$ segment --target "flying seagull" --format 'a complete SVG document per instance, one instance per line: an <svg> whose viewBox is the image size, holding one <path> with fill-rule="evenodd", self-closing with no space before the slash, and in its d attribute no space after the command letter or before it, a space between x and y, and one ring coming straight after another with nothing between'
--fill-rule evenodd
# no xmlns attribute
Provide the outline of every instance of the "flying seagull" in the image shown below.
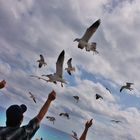
<svg viewBox="0 0 140 140"><path fill-rule="evenodd" d="M79 96L73 96L73 97L77 102L77 104L79 100Z"/></svg>
<svg viewBox="0 0 140 140"><path fill-rule="evenodd" d="M96 96L96 100L101 99L99 98L103 99L104 98L100 95L98 94L94 95Z"/></svg>
<svg viewBox="0 0 140 140"><path fill-rule="evenodd" d="M38 62L39 62L39 63L38 67L41 68L43 64L44 66L48 64L46 63L42 54L40 54L40 59L36 61Z"/></svg>
<svg viewBox="0 0 140 140"><path fill-rule="evenodd" d="M46 117L48 120L53 122L53 125L55 120L56 120L55 117L47 116Z"/></svg>
<svg viewBox="0 0 140 140"><path fill-rule="evenodd" d="M30 99L31 97L36 104L36 100L34 95L30 92L29 91L30 97Z"/></svg>
<svg viewBox="0 0 140 140"><path fill-rule="evenodd" d="M98 53L98 51L96 49L96 43L95 42L89 43L88 42L91 37L95 32L99 26L101 21L100 20L99 18L98 20L93 23L86 31L82 37L83 38L78 39L80 38L76 38L74 41L80 42L78 44L78 48L83 49L85 46L86 51L92 51L96 53Z"/></svg>
<svg viewBox="0 0 140 140"><path fill-rule="evenodd" d="M76 132L72 131L73 134L72 135L73 138L77 140L78 140L78 136Z"/></svg>
<svg viewBox="0 0 140 140"><path fill-rule="evenodd" d="M106 91L107 89L111 94L111 90L110 89L106 87Z"/></svg>
<svg viewBox="0 0 140 140"><path fill-rule="evenodd" d="M131 91L132 90L134 89L130 87L132 86L130 85L134 85L134 83L128 83L127 81L126 85L123 85L120 89L120 93L123 89L127 89Z"/></svg>
<svg viewBox="0 0 140 140"><path fill-rule="evenodd" d="M120 123L122 121L116 120L111 120L111 121L116 123Z"/></svg>
<svg viewBox="0 0 140 140"><path fill-rule="evenodd" d="M63 116L67 118L67 119L71 119L69 117L69 114L67 113L60 113L59 116Z"/></svg>
<svg viewBox="0 0 140 140"><path fill-rule="evenodd" d="M43 75L41 76L45 76L49 78L47 81L47 82L51 82L56 83L57 81L60 82L62 87L63 87L63 84L62 83L68 84L67 83L63 78L62 76L63 72L63 67L64 59L65 51L63 50L60 54L57 60L56 65L56 73L47 75Z"/></svg>
<svg viewBox="0 0 140 140"><path fill-rule="evenodd" d="M71 75L71 71L75 71L75 67L72 67L72 58L70 58L67 62L68 68L65 68L66 71L67 69L68 74Z"/></svg>

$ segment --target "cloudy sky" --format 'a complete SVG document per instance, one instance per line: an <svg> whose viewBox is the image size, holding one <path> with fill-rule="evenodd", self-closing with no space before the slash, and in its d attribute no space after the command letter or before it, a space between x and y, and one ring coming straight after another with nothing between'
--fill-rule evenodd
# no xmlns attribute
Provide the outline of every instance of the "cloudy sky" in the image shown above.
<svg viewBox="0 0 140 140"><path fill-rule="evenodd" d="M25 116L32 118L36 115L47 98L49 93L54 89L57 93L57 97L49 109L48 115L55 116L56 118L56 122L54 126L44 118L42 123L46 124L71 134L71 129L77 132L79 136L84 128L85 121L94 118L93 125L90 129L88 135L88 140L98 139L107 140L139 140L140 134L139 132L140 128L140 81L139 83L140 77L139 71L140 67L140 50L139 45L140 23L140 0L100 0L96 1L90 0L6 0L0 0L0 80L5 79L7 83L5 88L0 90L0 106L6 108L12 104L19 104L23 103L28 106L28 110ZM62 88L59 82L57 85L34 78L30 77L30 75L38 75L54 73L55 71L55 64L58 56L62 50L65 50L65 58L63 68L67 67L67 60L72 57L72 63L76 70L71 76L64 70L63 76L69 83ZM99 19L101 19L101 23L96 32L90 40L90 42L96 42L99 53L96 55L91 52L86 52L85 49L82 50L77 47L77 42L73 42L74 38L81 37L89 26ZM120 93L120 87L127 82L132 82L134 83L132 91L124 90ZM42 53L48 65L39 69L37 61ZM68 120L59 116L60 112L68 112L70 115L70 120ZM30 91L35 95L37 102L36 104L32 101L28 93ZM96 92L97 93L103 96L103 100L96 100L95 97ZM76 103L72 96L77 95L80 97L79 103ZM112 119L121 120L118 124L111 122ZM106 88L110 89L111 93L106 89Z"/></svg>

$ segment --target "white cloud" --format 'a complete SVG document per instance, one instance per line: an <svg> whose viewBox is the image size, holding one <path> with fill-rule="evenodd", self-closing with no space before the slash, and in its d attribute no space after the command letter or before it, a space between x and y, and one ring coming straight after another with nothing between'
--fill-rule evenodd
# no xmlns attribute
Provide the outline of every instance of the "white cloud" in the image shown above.
<svg viewBox="0 0 140 140"><path fill-rule="evenodd" d="M57 91L57 98L54 102L49 111L49 113L57 116L62 111L70 111L72 119L69 121L59 117L55 127L71 133L73 127L80 134L84 125L85 120L95 117L95 122L88 136L89 139L105 139L116 140L120 139L127 140L138 140L139 136L139 117L140 115L139 108L135 107L126 107L121 101L121 94L117 94L121 85L128 81L129 82L134 82L134 96L139 97L139 92L140 88L139 79L140 79L139 72L140 67L139 62L140 58L139 53L139 42L140 24L139 16L140 18L139 0L131 1L119 1L101 0L97 2L81 0L77 1L72 0L66 1L61 0L57 1L53 0L43 1L26 0L14 1L10 0L6 3L4 0L0 2L0 57L0 65L1 79L7 79L7 84L6 88L2 90L2 94L0 100L1 104L0 105L6 107L14 102L15 103L26 103L29 109L26 115L32 114L34 116L39 110L47 98L49 92L53 89ZM73 64L76 68L76 72L72 74L73 80L69 81L76 84L74 85L65 85L62 89L59 82L57 85L29 77L30 74L41 75L55 72L55 65L58 55L64 49L65 51L65 58L64 67L66 67L66 62L71 56L73 59ZM77 44L72 41L77 37L81 37L85 31L93 22L100 18L101 20L101 24L91 40L97 42L97 50L99 51L99 55L94 55L90 52L78 49ZM99 76L105 79L110 87L114 90L111 94L108 92L97 77L96 81L87 78L83 80L85 76L83 70L92 76ZM38 70L38 64L36 61L39 57L40 53L44 55L48 65ZM37 105L28 97L28 91L32 91L37 98ZM113 124L109 121L114 118L122 120L122 124ZM75 103L72 97L75 94L80 96L80 100L78 104ZM95 100L95 94L98 93L103 96L103 100ZM4 100L9 100L9 103L5 104ZM65 78L69 78L68 75L64 74ZM61 126L61 122L65 123ZM44 123L47 123L44 119Z"/></svg>

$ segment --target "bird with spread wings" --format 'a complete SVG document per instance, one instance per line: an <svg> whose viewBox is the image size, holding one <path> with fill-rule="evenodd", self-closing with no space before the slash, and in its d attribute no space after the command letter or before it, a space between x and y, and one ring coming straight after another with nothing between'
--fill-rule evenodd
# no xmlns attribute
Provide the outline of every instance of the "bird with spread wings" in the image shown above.
<svg viewBox="0 0 140 140"><path fill-rule="evenodd" d="M82 49L85 48L87 52L88 51L92 51L96 53L100 53L96 50L96 42L88 43L90 38L91 38L94 33L95 33L99 26L101 21L99 18L97 21L95 21L89 28L88 27L86 31L82 37L83 38L78 39L80 38L75 38L77 39L73 40L78 42L78 48Z"/></svg>

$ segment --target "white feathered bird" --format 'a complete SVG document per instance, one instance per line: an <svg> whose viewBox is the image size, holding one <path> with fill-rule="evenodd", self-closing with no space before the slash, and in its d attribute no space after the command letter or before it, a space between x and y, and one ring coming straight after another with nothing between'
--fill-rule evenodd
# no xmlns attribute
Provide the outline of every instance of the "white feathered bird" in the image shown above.
<svg viewBox="0 0 140 140"><path fill-rule="evenodd" d="M70 58L67 62L68 67L64 69L67 70L68 74L71 75L71 72L74 71L75 71L75 67L72 66L72 58Z"/></svg>
<svg viewBox="0 0 140 140"><path fill-rule="evenodd" d="M44 75L41 76L45 76L49 78L47 81L48 82L58 83L57 82L57 81L60 82L62 87L63 87L63 83L67 84L66 80L64 79L63 78L63 67L64 59L65 51L63 50L60 54L57 60L56 65L56 71L54 74Z"/></svg>
<svg viewBox="0 0 140 140"><path fill-rule="evenodd" d="M46 117L48 120L53 122L53 125L55 120L56 120L55 117L47 116Z"/></svg>
<svg viewBox="0 0 140 140"><path fill-rule="evenodd" d="M31 97L36 104L36 99L34 95L30 92L29 91L30 97L30 99Z"/></svg>
<svg viewBox="0 0 140 140"><path fill-rule="evenodd" d="M78 136L76 132L74 131L71 132L73 133L72 136L75 140L78 140Z"/></svg>
<svg viewBox="0 0 140 140"><path fill-rule="evenodd" d="M40 54L40 59L36 61L38 62L39 62L39 63L38 67L41 68L43 64L44 66L48 64L46 63L42 54Z"/></svg>
<svg viewBox="0 0 140 140"><path fill-rule="evenodd" d="M99 18L98 20L93 23L86 31L82 37L83 38L78 39L80 38L76 38L74 41L80 42L78 44L78 48L82 49L85 48L87 52L88 51L92 51L96 53L98 53L98 51L96 49L96 43L95 42L89 43L88 42L89 40L95 32L99 26L101 21L100 20Z"/></svg>
<svg viewBox="0 0 140 140"><path fill-rule="evenodd" d="M120 93L123 89L127 89L131 91L132 90L134 89L130 87L132 86L131 85L135 84L133 83L128 83L127 81L126 85L123 85L120 89Z"/></svg>

